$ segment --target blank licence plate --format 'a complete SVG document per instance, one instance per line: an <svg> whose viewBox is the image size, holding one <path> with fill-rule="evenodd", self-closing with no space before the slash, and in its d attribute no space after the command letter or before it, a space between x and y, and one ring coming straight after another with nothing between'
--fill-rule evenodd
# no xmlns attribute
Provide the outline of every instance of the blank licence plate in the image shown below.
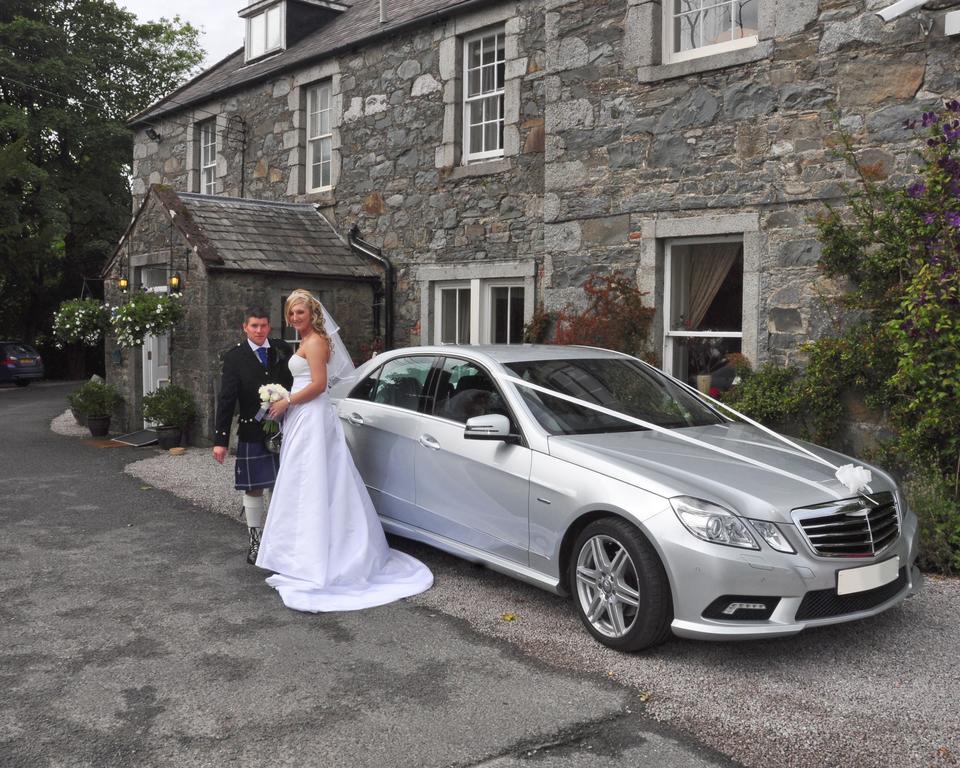
<svg viewBox="0 0 960 768"><path fill-rule="evenodd" d="M837 572L837 594L842 595L865 591L879 587L896 580L899 574L899 555L891 559L865 567L841 570Z"/></svg>
<svg viewBox="0 0 960 768"><path fill-rule="evenodd" d="M31 358L21 358L19 361L21 365L33 365L35 361Z"/></svg>

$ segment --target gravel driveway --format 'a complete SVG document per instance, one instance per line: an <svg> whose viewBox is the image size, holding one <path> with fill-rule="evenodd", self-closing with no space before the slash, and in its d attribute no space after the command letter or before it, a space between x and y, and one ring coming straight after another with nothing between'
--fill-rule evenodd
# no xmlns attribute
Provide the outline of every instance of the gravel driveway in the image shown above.
<svg viewBox="0 0 960 768"><path fill-rule="evenodd" d="M960 580L928 577L924 591L898 608L866 621L806 632L794 638L740 643L707 643L677 639L643 654L624 655L599 646L581 628L568 601L414 543L394 539L393 544L423 560L435 572L435 587L412 601L463 619L479 632L514 643L524 651L563 667L605 675L641 692L651 717L687 733L748 766L958 766L960 757ZM217 466L207 449L192 449L177 457L151 449L141 449L149 457L126 466L127 473L214 512L236 517L240 506L237 492L232 489L232 460ZM54 431L70 434L69 413L52 424ZM246 542L238 521L237 548L239 558Z"/></svg>

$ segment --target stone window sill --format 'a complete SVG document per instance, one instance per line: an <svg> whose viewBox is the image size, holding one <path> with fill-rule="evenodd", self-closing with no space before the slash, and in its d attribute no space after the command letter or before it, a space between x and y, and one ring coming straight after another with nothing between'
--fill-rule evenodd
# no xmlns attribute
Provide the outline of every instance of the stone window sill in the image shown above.
<svg viewBox="0 0 960 768"><path fill-rule="evenodd" d="M647 83L670 79L708 71L742 65L767 58L771 55L773 48L773 41L765 40L752 47L680 62L650 66L643 66L638 68L638 82Z"/></svg>
<svg viewBox="0 0 960 768"><path fill-rule="evenodd" d="M315 192L309 192L304 195L303 202L319 205L323 207L332 206L336 204L335 189L329 189Z"/></svg>
<svg viewBox="0 0 960 768"><path fill-rule="evenodd" d="M497 174L511 170L512 166L512 161L507 158L495 160L486 162L482 162L464 166L457 166L451 169L447 178L449 180L456 180L464 178L479 177Z"/></svg>

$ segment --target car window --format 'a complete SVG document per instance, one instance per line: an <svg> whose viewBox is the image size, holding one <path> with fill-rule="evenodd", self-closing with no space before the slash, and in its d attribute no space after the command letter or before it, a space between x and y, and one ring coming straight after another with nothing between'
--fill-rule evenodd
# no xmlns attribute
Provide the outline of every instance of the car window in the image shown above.
<svg viewBox="0 0 960 768"><path fill-rule="evenodd" d="M438 374L433 415L463 423L472 417L490 414L501 414L510 418L509 411L491 376L482 368L466 360L455 358L445 358Z"/></svg>
<svg viewBox="0 0 960 768"><path fill-rule="evenodd" d="M367 376L356 385L351 391L347 397L360 400L373 400L382 367L377 367Z"/></svg>
<svg viewBox="0 0 960 768"><path fill-rule="evenodd" d="M6 356L28 356L35 357L37 354L33 348L25 344L10 343L3 345Z"/></svg>
<svg viewBox="0 0 960 768"><path fill-rule="evenodd" d="M402 357L389 361L382 366L375 384L370 390L370 396L366 398L374 402L403 408L414 411L421 411L426 400L426 383L431 369L436 359L428 356L417 356L415 357Z"/></svg>
<svg viewBox="0 0 960 768"><path fill-rule="evenodd" d="M520 378L543 387L667 428L698 426L725 422L720 415L669 378L633 360L622 358L524 361L506 365ZM531 412L543 428L552 434L580 434L642 430L637 425L554 396L518 386L520 393Z"/></svg>

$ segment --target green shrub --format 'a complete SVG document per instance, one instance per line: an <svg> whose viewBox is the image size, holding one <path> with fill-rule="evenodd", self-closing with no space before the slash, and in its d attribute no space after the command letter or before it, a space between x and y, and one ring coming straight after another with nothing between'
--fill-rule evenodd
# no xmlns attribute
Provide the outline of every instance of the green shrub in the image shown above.
<svg viewBox="0 0 960 768"><path fill-rule="evenodd" d="M739 374L740 381L723 395L723 400L747 416L772 428L780 428L796 419L800 412L797 381L799 370L794 367L781 367L769 362L759 367L755 372L743 368Z"/></svg>
<svg viewBox="0 0 960 768"><path fill-rule="evenodd" d="M903 490L911 507L918 518L920 551L917 564L924 570L951 575L960 574L960 512L954 494L954 489L939 475L927 472L923 475L909 479L903 485Z"/></svg>
<svg viewBox="0 0 960 768"><path fill-rule="evenodd" d="M123 397L115 386L93 379L84 383L73 393L67 398L70 406L86 417L99 417L110 416L123 402Z"/></svg>
<svg viewBox="0 0 960 768"><path fill-rule="evenodd" d="M143 413L144 419L162 426L176 426L183 430L187 428L196 415L197 409L195 401L191 393L182 387L172 384L168 384L144 396L143 401Z"/></svg>

